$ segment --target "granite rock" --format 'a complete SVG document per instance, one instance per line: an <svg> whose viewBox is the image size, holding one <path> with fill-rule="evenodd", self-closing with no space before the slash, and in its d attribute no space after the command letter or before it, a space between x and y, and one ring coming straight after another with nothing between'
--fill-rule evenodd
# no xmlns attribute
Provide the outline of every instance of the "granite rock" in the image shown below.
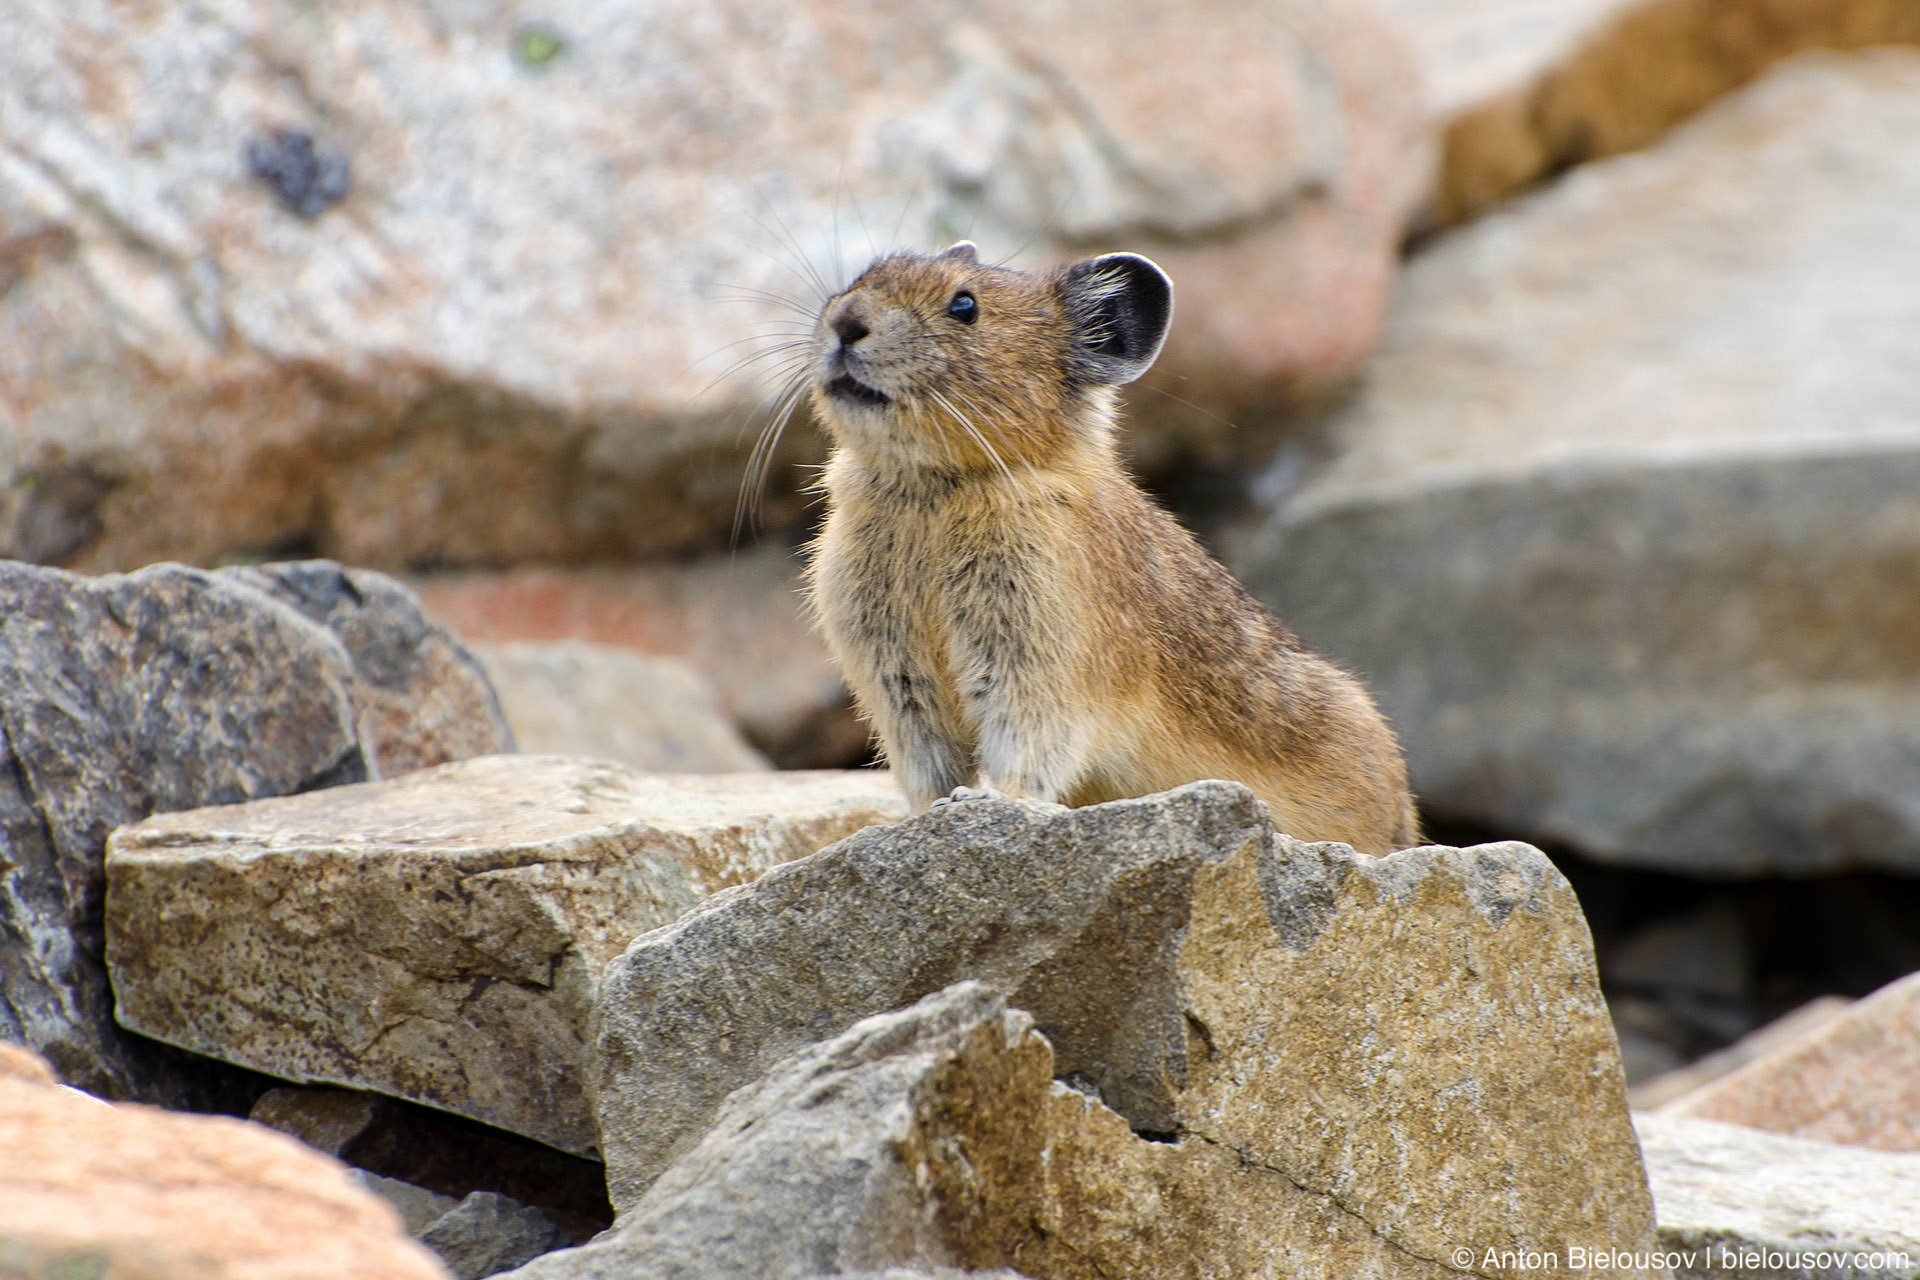
<svg viewBox="0 0 1920 1280"><path fill-rule="evenodd" d="M686 1162L730 1134L729 1109L805 1045L963 979L984 981L1027 1009L1050 1045L1045 1072L1076 1086L1044 1102L1103 1134L1084 1167L1062 1164L1052 1193L1098 1203L1143 1239L1210 1235L1214 1275L1280 1265L1289 1275L1439 1274L1442 1246L1545 1248L1568 1241L1645 1245L1653 1226L1585 924L1570 888L1539 852L1522 845L1413 849L1378 859L1273 835L1263 808L1239 785L1207 781L1158 796L1076 810L993 798L958 801L896 827L869 831L712 898L677 923L642 937L607 969L595 1032L592 1082L614 1204L626 1221L688 1178ZM1257 1183L1245 1215L1283 1188L1288 1241L1339 1238L1338 1250L1275 1251L1256 1264L1240 1236L1241 1206L1207 1208L1236 1171ZM1066 1244L1012 1243L1014 1235L961 1261L1021 1268L1031 1247L1055 1267ZM1104 1274L1154 1275L1135 1245L1100 1244ZM1148 1208L1161 1159L1181 1168L1180 1210ZM1046 1209L1027 1220L1055 1231ZM898 1207L887 1220L924 1221Z"/></svg>
<svg viewBox="0 0 1920 1280"><path fill-rule="evenodd" d="M1223 538L1228 564L1313 647L1363 673L1406 748L1413 787L1427 812L1556 840L1600 860L1720 876L1920 867L1920 594L1920 368L1904 343L1920 312L1920 51L1885 50L1799 59L1703 114L1654 149L1582 167L1551 188L1434 241L1409 264L1388 342L1361 395L1326 425L1327 461L1269 473L1262 511Z"/></svg>
<svg viewBox="0 0 1920 1280"><path fill-rule="evenodd" d="M645 776L608 762L546 756L492 756L316 795L158 816L114 832L108 851L107 953L121 1025L180 1047L290 1079L374 1090L462 1114L576 1153L592 1154L596 1136L581 1088L589 1013L599 997L601 967L636 935L680 917L707 895L905 810L886 774L876 772Z"/></svg>

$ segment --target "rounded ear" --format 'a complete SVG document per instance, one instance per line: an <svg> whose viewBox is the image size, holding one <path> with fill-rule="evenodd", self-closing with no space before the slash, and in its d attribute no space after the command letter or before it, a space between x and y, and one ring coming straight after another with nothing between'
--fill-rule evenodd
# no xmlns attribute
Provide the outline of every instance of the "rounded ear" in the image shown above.
<svg viewBox="0 0 1920 1280"><path fill-rule="evenodd" d="M1057 287L1078 339L1075 374L1087 383L1129 383L1145 373L1161 351L1171 324L1173 285L1165 273L1149 259L1132 253L1113 253L1072 263L1059 270Z"/></svg>
<svg viewBox="0 0 1920 1280"><path fill-rule="evenodd" d="M968 264L977 264L977 246L970 240L959 240L938 256L942 258L953 258Z"/></svg>

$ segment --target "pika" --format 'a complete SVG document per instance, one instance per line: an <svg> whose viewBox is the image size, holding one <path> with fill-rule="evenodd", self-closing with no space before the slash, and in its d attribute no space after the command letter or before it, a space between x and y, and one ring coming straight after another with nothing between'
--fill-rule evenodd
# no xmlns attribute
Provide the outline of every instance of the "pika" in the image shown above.
<svg viewBox="0 0 1920 1280"><path fill-rule="evenodd" d="M1358 681L1308 649L1131 480L1116 450L1116 388L1140 377L1159 355L1171 323L1172 283L1148 258L1116 252L1034 274L984 264L965 240L939 254L883 256L823 307L812 336L807 393L833 447L822 481L829 509L809 560L808 593L827 642L916 812L973 788L1074 806L1148 794L1198 779L1242 781L1266 802L1279 830L1379 854L1418 842L1416 817L1397 740Z"/></svg>

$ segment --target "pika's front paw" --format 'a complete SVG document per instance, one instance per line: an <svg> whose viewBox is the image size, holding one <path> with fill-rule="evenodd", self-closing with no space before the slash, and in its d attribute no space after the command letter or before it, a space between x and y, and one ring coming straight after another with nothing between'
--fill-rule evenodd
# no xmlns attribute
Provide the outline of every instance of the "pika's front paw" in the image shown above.
<svg viewBox="0 0 1920 1280"><path fill-rule="evenodd" d="M947 796L934 800L929 808L936 809L955 802L979 799L1004 799L1003 794L994 790L963 785L957 787Z"/></svg>

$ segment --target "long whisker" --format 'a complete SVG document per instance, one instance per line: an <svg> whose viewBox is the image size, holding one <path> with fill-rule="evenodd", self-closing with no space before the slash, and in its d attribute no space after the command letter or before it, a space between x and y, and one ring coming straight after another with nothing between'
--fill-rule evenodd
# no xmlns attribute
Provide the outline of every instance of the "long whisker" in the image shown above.
<svg viewBox="0 0 1920 1280"><path fill-rule="evenodd" d="M1007 480L1012 481L1011 470L986 438L963 412L941 391L934 389L929 394L967 433L972 440L978 445Z"/></svg>
<svg viewBox="0 0 1920 1280"><path fill-rule="evenodd" d="M732 531L731 546L737 550L743 531L759 531L758 517L766 481L783 432L807 391L809 381L803 375L794 377L781 394L766 427L762 429L749 456L743 475Z"/></svg>

